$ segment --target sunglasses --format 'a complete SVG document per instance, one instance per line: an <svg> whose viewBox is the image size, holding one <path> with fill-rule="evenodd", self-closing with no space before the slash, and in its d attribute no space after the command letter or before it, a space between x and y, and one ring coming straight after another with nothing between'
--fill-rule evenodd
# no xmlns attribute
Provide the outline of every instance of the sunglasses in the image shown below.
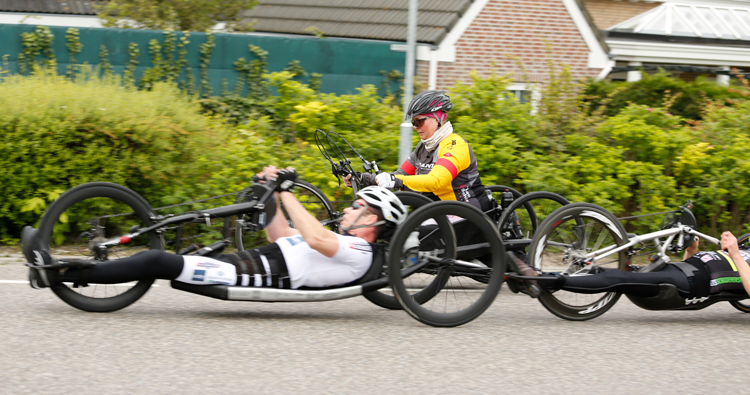
<svg viewBox="0 0 750 395"><path fill-rule="evenodd" d="M352 202L350 207L356 210L363 207L367 207L367 204L365 203L360 203L360 202L355 200L355 201Z"/></svg>
<svg viewBox="0 0 750 395"><path fill-rule="evenodd" d="M411 122L413 126L418 128L422 126L426 120L432 118L430 117L426 117L422 118L412 119Z"/></svg>

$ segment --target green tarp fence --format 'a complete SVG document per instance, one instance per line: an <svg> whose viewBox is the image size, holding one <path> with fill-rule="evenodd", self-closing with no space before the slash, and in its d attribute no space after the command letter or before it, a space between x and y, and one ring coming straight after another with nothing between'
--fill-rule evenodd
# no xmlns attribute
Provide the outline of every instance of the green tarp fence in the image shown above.
<svg viewBox="0 0 750 395"><path fill-rule="evenodd" d="M398 71L403 74L405 66L405 53L391 51L391 42L305 37L276 36L253 34L227 34L215 33L215 44L210 59L208 74L213 94L218 95L221 91L222 80L226 80L229 90L233 90L239 74L232 66L240 57L250 61L257 57L249 51L249 45L254 45L268 52L267 59L269 72L282 71L291 61L298 60L300 65L308 74L317 73L322 75L321 93L354 94L358 88L365 84L375 85L383 95L387 85L391 92L396 92L399 83L387 79L383 74ZM82 51L75 56L76 64L98 65L100 61L100 46L105 45L109 53L108 59L115 73L122 74L129 59L128 44L137 43L140 53L135 73L138 82L146 69L154 67L149 52L149 41L156 39L163 45L165 37L164 31L99 28L76 28L79 32ZM36 26L30 25L0 24L0 53L6 61L0 64L11 73L18 73L18 55L24 51L21 34L35 32ZM207 33L189 33L186 59L194 76L196 87L200 85L200 46L206 42ZM67 47L66 34L69 28L49 26L50 31L54 36L53 49L58 65L58 73L64 74L70 61ZM184 33L175 32L175 47ZM186 80L186 69L180 73L180 80ZM175 49L174 60L178 57Z"/></svg>

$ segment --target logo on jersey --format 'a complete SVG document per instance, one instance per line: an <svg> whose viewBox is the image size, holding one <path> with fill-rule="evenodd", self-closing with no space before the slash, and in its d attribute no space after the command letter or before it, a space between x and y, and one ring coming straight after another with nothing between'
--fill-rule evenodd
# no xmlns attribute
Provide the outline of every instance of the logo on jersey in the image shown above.
<svg viewBox="0 0 750 395"><path fill-rule="evenodd" d="M304 242L304 241L303 237L299 236L294 236L296 237L290 237L286 238L290 245L294 246L300 243Z"/></svg>
<svg viewBox="0 0 750 395"><path fill-rule="evenodd" d="M442 156L447 157L452 157L452 154L449 152L447 152Z"/></svg>
<svg viewBox="0 0 750 395"><path fill-rule="evenodd" d="M462 187L460 190L461 195L464 201L465 202L469 202L471 198L471 195L470 188L466 187Z"/></svg>
<svg viewBox="0 0 750 395"><path fill-rule="evenodd" d="M741 284L741 277L721 277L723 278L712 279L710 282L710 286L713 287L725 284Z"/></svg>
<svg viewBox="0 0 750 395"><path fill-rule="evenodd" d="M198 267L209 269L212 268L217 268L221 266L217 263L211 262L201 262L196 265Z"/></svg>
<svg viewBox="0 0 750 395"><path fill-rule="evenodd" d="M704 262L704 263L709 261L713 260L713 257L710 255L706 254L706 255L701 256L700 260Z"/></svg>
<svg viewBox="0 0 750 395"><path fill-rule="evenodd" d="M453 149L456 144L456 140L452 140L452 143L450 145L446 146L446 149L451 150Z"/></svg>
<svg viewBox="0 0 750 395"><path fill-rule="evenodd" d="M205 280L206 270L194 270L192 281L199 281L201 282Z"/></svg>

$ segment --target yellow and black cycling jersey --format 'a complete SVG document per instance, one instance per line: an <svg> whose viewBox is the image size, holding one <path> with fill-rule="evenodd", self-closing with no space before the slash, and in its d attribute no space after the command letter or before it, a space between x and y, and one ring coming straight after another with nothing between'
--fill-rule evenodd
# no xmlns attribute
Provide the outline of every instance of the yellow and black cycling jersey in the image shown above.
<svg viewBox="0 0 750 395"><path fill-rule="evenodd" d="M486 190L481 181L475 156L471 147L462 137L454 133L442 140L434 151L427 151L424 142L420 141L414 151L394 174L397 179L402 181L396 185L409 190L425 193L429 196L434 195L433 199L463 201L471 204L484 211L490 210L490 204Z"/></svg>

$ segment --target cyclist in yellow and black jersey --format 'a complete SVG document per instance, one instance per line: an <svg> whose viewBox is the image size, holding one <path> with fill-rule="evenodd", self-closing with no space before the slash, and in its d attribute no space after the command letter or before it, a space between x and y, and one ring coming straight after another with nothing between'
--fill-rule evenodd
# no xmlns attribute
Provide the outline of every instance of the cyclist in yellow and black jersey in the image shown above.
<svg viewBox="0 0 750 395"><path fill-rule="evenodd" d="M425 91L414 97L409 106L405 119L410 119L421 139L416 148L398 170L393 173L383 173L376 175L364 173L361 177L362 186L377 185L389 188L421 192L435 200L454 200L469 203L483 211L491 209L489 197L480 177L476 158L469 143L460 136L454 133L451 123L447 121L447 112L453 107L449 97L442 91ZM350 176L346 176L346 184L350 186Z"/></svg>

